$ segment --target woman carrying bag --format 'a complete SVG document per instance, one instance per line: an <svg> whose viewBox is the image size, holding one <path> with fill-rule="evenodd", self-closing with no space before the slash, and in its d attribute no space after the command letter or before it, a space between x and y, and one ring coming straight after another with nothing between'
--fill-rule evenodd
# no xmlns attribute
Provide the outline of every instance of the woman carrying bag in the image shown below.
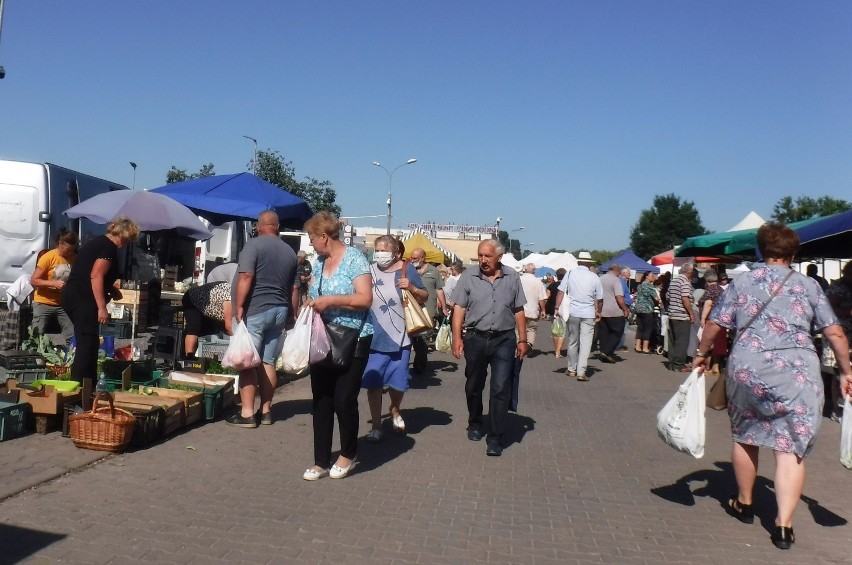
<svg viewBox="0 0 852 565"><path fill-rule="evenodd" d="M384 235L377 238L375 242L374 264L371 265L373 294L373 301L370 311L370 320L374 331L369 357L362 380L362 388L366 389L372 421L372 428L366 437L367 442L376 443L382 440L382 389L388 387L390 402L389 410L394 431L401 433L405 432L405 423L400 413L400 405L409 386L410 375L408 368L411 355L412 342L406 330L402 293L407 290L421 305L428 297L428 292L424 286L416 269L402 259L399 243L393 236Z"/></svg>
<svg viewBox="0 0 852 565"><path fill-rule="evenodd" d="M314 442L314 465L303 473L304 480L315 480L328 476L339 479L346 477L355 464L359 418L357 399L374 329L368 319L372 298L372 280L369 263L361 252L339 241L340 221L329 212L320 212L310 219L304 227L318 256L314 264L308 302L321 316L333 342L329 360L310 365ZM336 463L331 466L331 452L335 414L338 421L341 450ZM351 352L338 359L336 346L352 346Z"/></svg>
<svg viewBox="0 0 852 565"><path fill-rule="evenodd" d="M759 446L772 449L776 458L775 487L777 513L771 539L776 548L788 549L794 541L792 517L803 491L805 475L804 460L812 448L821 423L824 394L819 362L810 334L811 327L821 329L837 356L843 394L852 394L852 378L847 341L823 292L816 281L789 269L799 246L799 236L785 225L765 224L757 232L758 246L766 264L741 275L732 282L712 310L693 360L693 368L706 366L716 335L725 329L738 331L730 352L726 382L729 414L733 438L732 463L739 492L729 499L725 511L744 523L753 523L752 495L757 474Z"/></svg>

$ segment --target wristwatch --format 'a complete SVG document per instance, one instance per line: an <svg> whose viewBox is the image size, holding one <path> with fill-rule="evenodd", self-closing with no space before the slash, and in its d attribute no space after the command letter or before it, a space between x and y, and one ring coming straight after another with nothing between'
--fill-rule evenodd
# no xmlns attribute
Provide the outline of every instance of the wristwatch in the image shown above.
<svg viewBox="0 0 852 565"><path fill-rule="evenodd" d="M700 348L697 348L695 351L694 356L697 357L706 358L707 356L707 354L705 353L701 353Z"/></svg>
<svg viewBox="0 0 852 565"><path fill-rule="evenodd" d="M520 340L519 342L518 340L518 344L520 344L522 343L527 345L531 347L533 345L528 341L524 340Z"/></svg>

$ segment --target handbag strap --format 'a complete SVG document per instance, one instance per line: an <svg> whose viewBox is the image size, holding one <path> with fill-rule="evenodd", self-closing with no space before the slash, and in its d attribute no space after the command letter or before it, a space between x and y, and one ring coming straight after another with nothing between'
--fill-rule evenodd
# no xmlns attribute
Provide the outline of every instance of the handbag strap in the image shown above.
<svg viewBox="0 0 852 565"><path fill-rule="evenodd" d="M737 331L737 334L734 340L734 343L738 342L741 337L745 332L756 320L761 315L772 300L778 295L788 279L792 276L794 270L790 269L786 276L782 280L780 284L770 295L768 299L764 302L758 311L741 329Z"/></svg>

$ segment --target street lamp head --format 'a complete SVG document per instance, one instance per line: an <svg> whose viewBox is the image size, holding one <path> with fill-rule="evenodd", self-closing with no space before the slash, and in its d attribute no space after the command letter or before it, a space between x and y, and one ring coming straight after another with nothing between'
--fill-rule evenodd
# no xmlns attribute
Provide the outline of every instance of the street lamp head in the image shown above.
<svg viewBox="0 0 852 565"><path fill-rule="evenodd" d="M246 135L241 136L255 143L256 145L257 141L257 140L253 137Z"/></svg>
<svg viewBox="0 0 852 565"><path fill-rule="evenodd" d="M406 164L412 164L418 161L417 160L416 158L411 158L406 161Z"/></svg>
<svg viewBox="0 0 852 565"><path fill-rule="evenodd" d="M373 160L372 165L380 167L382 166L379 162L375 161L374 162Z"/></svg>

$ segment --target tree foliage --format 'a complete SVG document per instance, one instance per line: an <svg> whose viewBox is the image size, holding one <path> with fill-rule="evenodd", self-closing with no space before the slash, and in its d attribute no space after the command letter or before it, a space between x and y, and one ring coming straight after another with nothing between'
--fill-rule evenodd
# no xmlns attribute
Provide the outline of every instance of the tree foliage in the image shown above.
<svg viewBox="0 0 852 565"><path fill-rule="evenodd" d="M508 232L501 229L498 233L498 240L500 244L502 244L507 254L511 254L516 259L520 259L525 256L522 252L521 242L517 239L510 238Z"/></svg>
<svg viewBox="0 0 852 565"><path fill-rule="evenodd" d="M843 212L852 208L852 202L827 196L823 196L815 199L807 196L798 197L794 200L791 196L783 196L774 206L771 219L777 222L786 223L794 222Z"/></svg>
<svg viewBox="0 0 852 565"><path fill-rule="evenodd" d="M200 170L196 173L190 174L189 175L185 169L178 169L173 165L168 172L166 178L166 183L169 184L204 177L215 175L213 163L209 163L202 166Z"/></svg>
<svg viewBox="0 0 852 565"><path fill-rule="evenodd" d="M304 181L297 181L295 169L292 162L288 161L277 151L258 151L257 160L256 175L269 182L306 201L309 206L314 212L327 211L339 216L342 208L336 203L336 194L331 181L318 179L306 176ZM249 170L255 170L255 164L253 160L249 164Z"/></svg>
<svg viewBox="0 0 852 565"><path fill-rule="evenodd" d="M703 235L709 233L702 224L699 214L692 201L682 201L676 194L655 195L651 208L642 211L630 234L630 245L633 252L639 256L647 258L672 248L691 236Z"/></svg>

